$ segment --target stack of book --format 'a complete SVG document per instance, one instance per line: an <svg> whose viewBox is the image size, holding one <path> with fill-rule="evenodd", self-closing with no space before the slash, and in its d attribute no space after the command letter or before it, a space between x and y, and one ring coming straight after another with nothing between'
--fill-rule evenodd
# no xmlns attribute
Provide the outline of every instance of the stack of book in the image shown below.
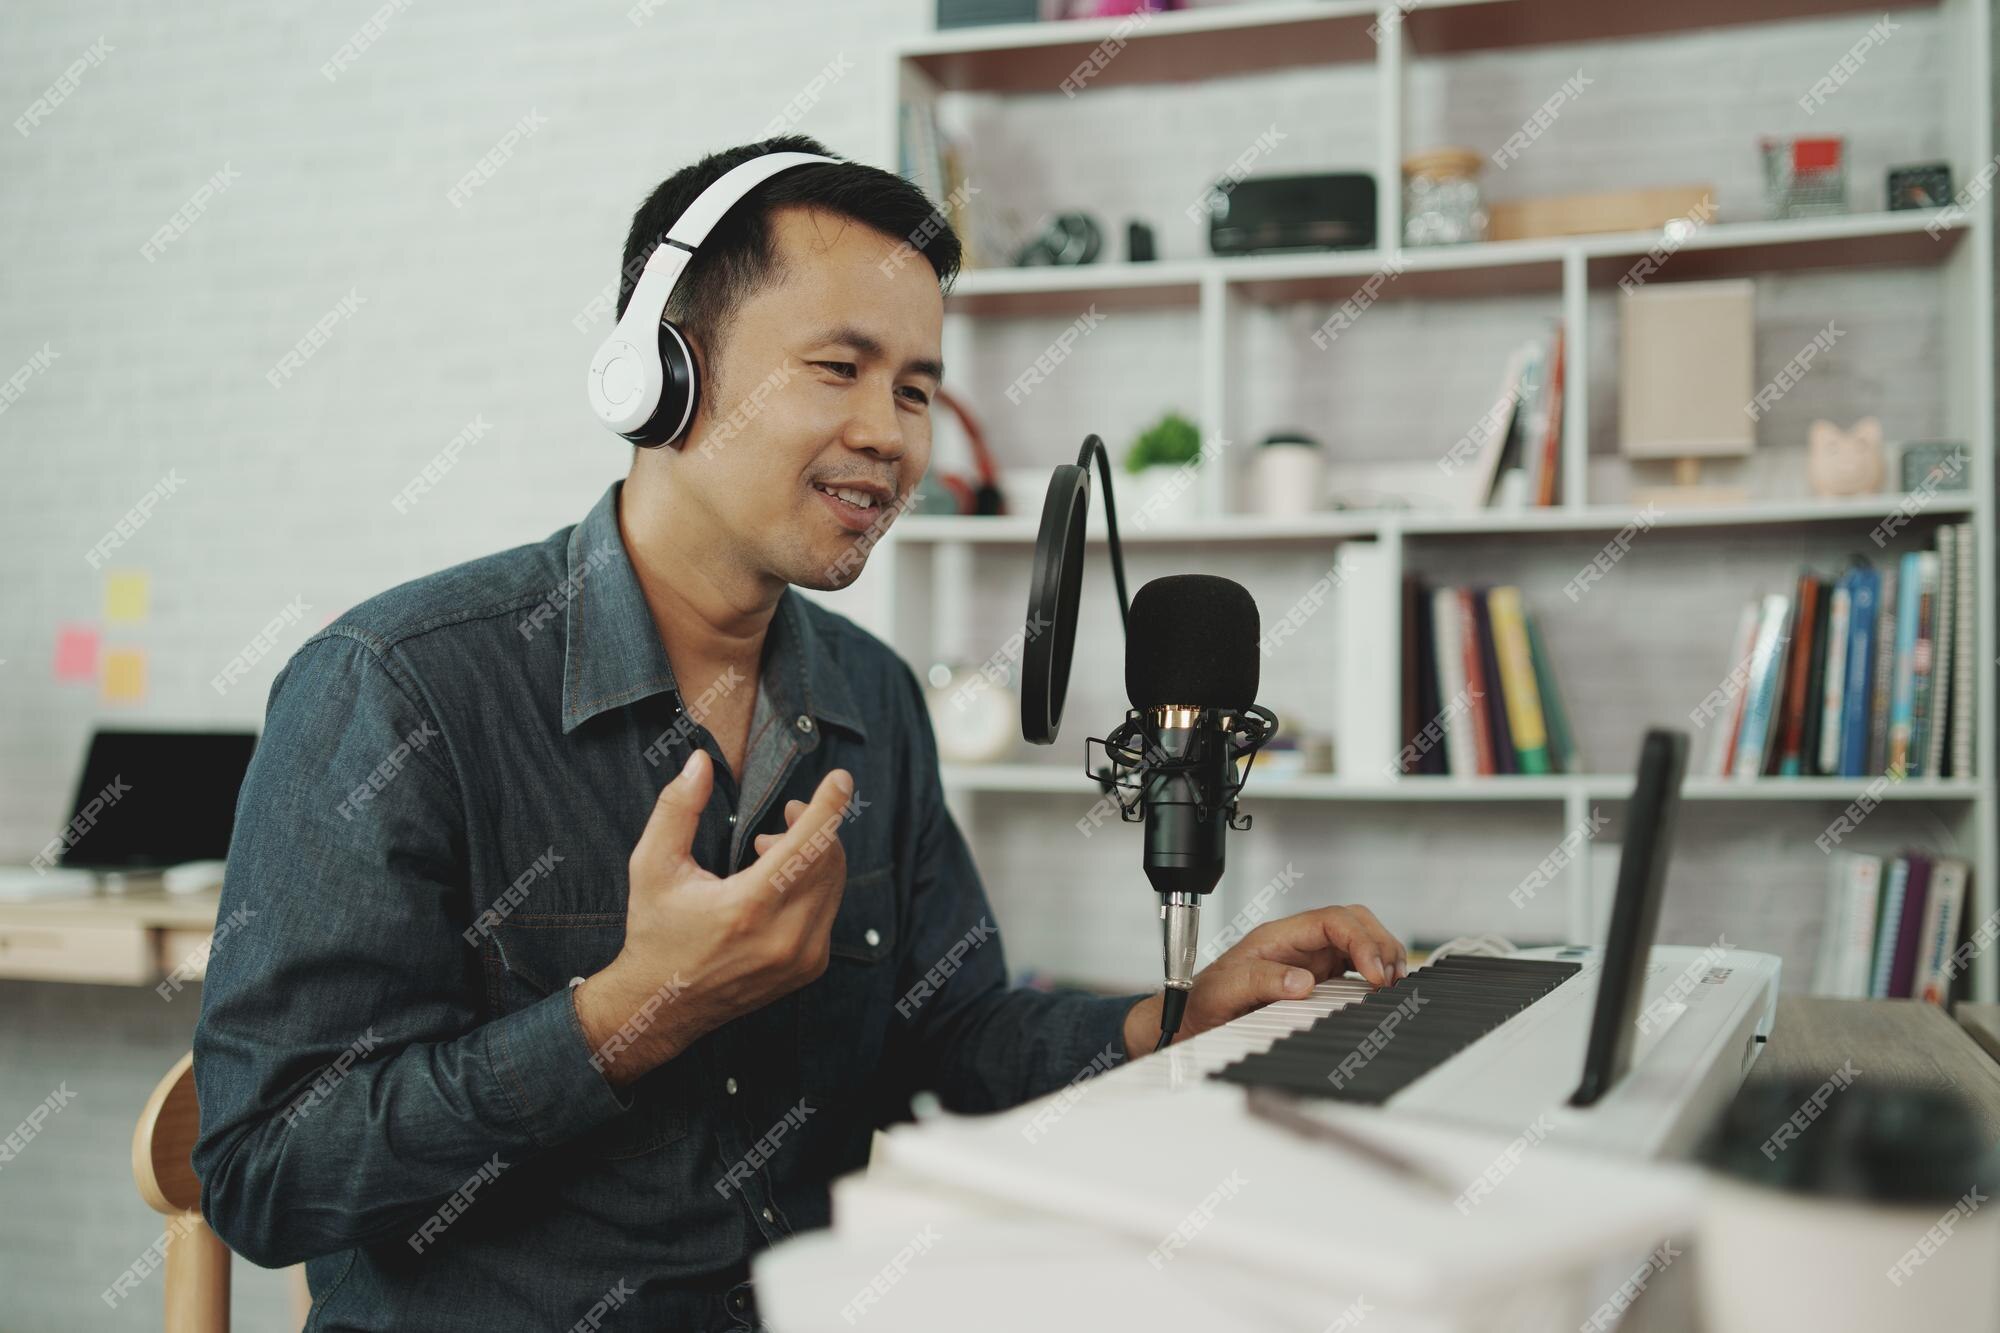
<svg viewBox="0 0 2000 1333"><path fill-rule="evenodd" d="M1474 588L1430 587L1412 577L1404 585L1403 734L1407 738L1399 766L1405 774L1479 775L1573 773L1582 771L1582 761L1562 702L1544 639L1517 586Z"/></svg>
<svg viewBox="0 0 2000 1333"><path fill-rule="evenodd" d="M1562 417L1565 373L1564 332L1560 322L1555 322L1546 335L1521 344L1508 359L1496 401L1451 453L1452 460L1466 464L1470 480L1464 499L1464 507L1513 509L1556 506L1560 498Z"/></svg>
<svg viewBox="0 0 2000 1333"><path fill-rule="evenodd" d="M1912 998L1946 1006L1961 967L1954 959L1965 920L1969 874L1966 862L1911 852L1887 858L1842 853L1834 862L1813 982L1815 994L1852 998Z"/></svg>
<svg viewBox="0 0 2000 1333"><path fill-rule="evenodd" d="M1834 580L1804 571L1793 593L1763 596L1742 611L1719 710L1710 710L1718 723L1701 770L1712 776L1970 777L1973 769L1976 611L1971 524L1940 526L1933 549L1909 552L1879 568L1859 557Z"/></svg>

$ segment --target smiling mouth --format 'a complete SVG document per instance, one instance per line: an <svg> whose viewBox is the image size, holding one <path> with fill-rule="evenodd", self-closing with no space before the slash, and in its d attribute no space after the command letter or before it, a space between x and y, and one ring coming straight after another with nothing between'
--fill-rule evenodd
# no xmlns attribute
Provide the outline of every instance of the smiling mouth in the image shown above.
<svg viewBox="0 0 2000 1333"><path fill-rule="evenodd" d="M838 486L830 486L814 483L813 488L864 511L873 511L883 507L883 501L881 497L872 492L852 487Z"/></svg>

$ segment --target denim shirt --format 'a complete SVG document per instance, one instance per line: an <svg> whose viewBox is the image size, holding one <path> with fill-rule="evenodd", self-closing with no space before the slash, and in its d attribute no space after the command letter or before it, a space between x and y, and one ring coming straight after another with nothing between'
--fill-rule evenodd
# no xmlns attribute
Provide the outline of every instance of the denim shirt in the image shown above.
<svg viewBox="0 0 2000 1333"><path fill-rule="evenodd" d="M847 620L786 589L770 624L742 787L681 694L620 537L615 483L581 523L534 544L442 571L369 600L310 638L274 682L264 732L240 796L220 913L248 912L211 954L194 1045L201 1132L194 1156L206 1219L235 1252L267 1267L306 1261L315 1303L309 1329L675 1328L755 1328L748 1260L761 1247L829 1221L829 1181L866 1164L872 1134L927 1089L956 1111L1000 1110L1123 1060L1122 1019L1135 999L1011 990L987 895L941 794L935 743L919 682L891 649ZM806 798L835 766L855 775L855 802L840 831L848 872L823 977L725 1025L621 1091L600 1073L575 1011L570 982L608 965L624 940L628 860L660 791L696 745L711 753L716 783L692 847L699 865L725 876L754 861L753 834L783 831L785 801Z"/></svg>

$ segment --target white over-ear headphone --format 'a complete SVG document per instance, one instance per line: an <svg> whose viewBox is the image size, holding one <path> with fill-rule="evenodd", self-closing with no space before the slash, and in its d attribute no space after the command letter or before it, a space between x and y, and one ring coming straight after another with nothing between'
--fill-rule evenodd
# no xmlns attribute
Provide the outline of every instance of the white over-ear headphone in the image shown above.
<svg viewBox="0 0 2000 1333"><path fill-rule="evenodd" d="M592 357L587 388L594 413L603 424L641 447L658 447L680 441L693 420L699 400L698 374L692 352L681 332L665 315L672 293L700 244L730 209L763 182L784 171L811 164L834 163L839 159L801 152L779 152L760 156L732 168L701 193L685 210L650 256L619 323Z"/></svg>

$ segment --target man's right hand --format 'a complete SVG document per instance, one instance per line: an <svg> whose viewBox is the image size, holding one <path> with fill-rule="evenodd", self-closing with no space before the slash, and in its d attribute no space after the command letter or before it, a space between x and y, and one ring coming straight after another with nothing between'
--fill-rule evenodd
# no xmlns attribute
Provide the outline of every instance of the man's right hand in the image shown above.
<svg viewBox="0 0 2000 1333"><path fill-rule="evenodd" d="M691 853L695 832L712 790L712 760L697 748L677 777L664 788L630 861L625 945L614 960L575 989L574 1002L596 1063L615 1086L623 1086L678 1054L703 1034L819 978L828 965L831 927L845 885L845 855L837 834L854 787L850 773L836 768L822 779L809 804L789 813L786 833L757 838L758 859L736 875L722 879L695 863Z"/></svg>

